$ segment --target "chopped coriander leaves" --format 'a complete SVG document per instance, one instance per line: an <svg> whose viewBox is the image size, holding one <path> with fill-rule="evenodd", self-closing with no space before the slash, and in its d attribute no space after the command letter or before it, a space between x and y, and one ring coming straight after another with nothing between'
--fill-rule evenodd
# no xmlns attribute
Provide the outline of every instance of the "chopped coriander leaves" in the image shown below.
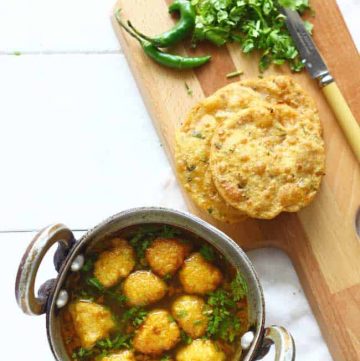
<svg viewBox="0 0 360 361"><path fill-rule="evenodd" d="M140 260L144 258L146 250L152 243L156 238L173 238L180 234L179 230L173 227L166 225L160 227L158 226L149 225L147 226L140 227L138 231L131 237L129 242L134 248L137 256Z"/></svg>
<svg viewBox="0 0 360 361"><path fill-rule="evenodd" d="M183 343L188 345L192 343L193 339L182 330L181 330L180 334L181 340Z"/></svg>
<svg viewBox="0 0 360 361"><path fill-rule="evenodd" d="M247 295L248 291L248 287L246 282L243 276L238 272L237 273L235 277L231 283L231 289L234 301L238 301L242 299Z"/></svg>
<svg viewBox="0 0 360 361"><path fill-rule="evenodd" d="M207 245L202 245L199 251L199 253L202 255L204 259L211 262L215 260L215 252L213 248L211 246Z"/></svg>
<svg viewBox="0 0 360 361"><path fill-rule="evenodd" d="M177 229L173 227L166 225L164 226L163 227L162 232L159 233L159 237L166 238L173 238L181 234L180 230Z"/></svg>
<svg viewBox="0 0 360 361"><path fill-rule="evenodd" d="M163 357L159 360L162 361L167 361L171 360L171 357L167 355L166 355L162 356Z"/></svg>
<svg viewBox="0 0 360 361"><path fill-rule="evenodd" d="M233 342L238 335L239 337L241 330L241 321L236 315L241 308L238 307L238 302L245 297L248 291L248 288L244 278L239 272L231 283L229 290L221 288L213 292L208 295L207 303L208 307L204 314L208 317L207 335L209 338L220 339L226 342Z"/></svg>
<svg viewBox="0 0 360 361"><path fill-rule="evenodd" d="M113 350L117 350L123 348L127 348L127 349L131 348L131 340L133 335L125 335L119 334L112 338L106 338L98 341L95 346L90 349L82 348L82 347L73 352L72 357L74 360L85 361L96 358L97 356L101 356L106 355Z"/></svg>
<svg viewBox="0 0 360 361"><path fill-rule="evenodd" d="M300 71L304 66L301 62L293 41L285 25L285 17L280 11L280 6L289 7L302 13L310 9L309 0L190 0L195 8L197 14L195 28L193 35L193 41L194 45L203 40L207 40L219 46L229 42L238 42L244 53L248 53L258 50L261 54L259 69L263 71L272 64L281 65L287 61L293 71ZM309 24L305 24L308 30L311 30Z"/></svg>
<svg viewBox="0 0 360 361"><path fill-rule="evenodd" d="M93 269L94 263L94 259L91 257L87 257L85 261L83 267L82 266L81 271L87 273L85 272L89 272Z"/></svg>
<svg viewBox="0 0 360 361"><path fill-rule="evenodd" d="M208 319L207 336L211 338L219 339L219 338L226 342L233 342L235 338L241 330L241 323L238 317L234 317L237 308L236 303L231 297L231 294L223 289L218 289L217 291L213 292L209 295L208 302L212 309L207 312Z"/></svg>
<svg viewBox="0 0 360 361"><path fill-rule="evenodd" d="M86 279L86 283L90 286L91 286L92 290L101 295L103 295L112 299L118 303L119 305L123 305L127 300L126 296L122 294L114 289L108 289L104 287L96 277L91 277ZM81 297L81 293L79 296Z"/></svg>
<svg viewBox="0 0 360 361"><path fill-rule="evenodd" d="M146 249L150 246L154 239L154 238L151 237L147 238L135 238L135 237L130 240L130 243L134 248L137 255L137 256L140 260L144 258L145 256Z"/></svg>
<svg viewBox="0 0 360 361"><path fill-rule="evenodd" d="M93 350L91 349L86 349L81 347L72 354L72 358L76 360L85 360L88 358L93 356Z"/></svg>
<svg viewBox="0 0 360 361"><path fill-rule="evenodd" d="M304 24L305 28L310 35L312 35L313 28L314 26L313 24L306 20L305 19Z"/></svg>
<svg viewBox="0 0 360 361"><path fill-rule="evenodd" d="M130 322L133 326L137 327L141 325L144 321L147 315L148 315L148 311L141 307L132 307L124 312L122 317L124 321Z"/></svg>
<svg viewBox="0 0 360 361"><path fill-rule="evenodd" d="M100 292L104 292L105 290L104 286L103 286L97 278L93 277L87 279L87 284L93 287Z"/></svg>

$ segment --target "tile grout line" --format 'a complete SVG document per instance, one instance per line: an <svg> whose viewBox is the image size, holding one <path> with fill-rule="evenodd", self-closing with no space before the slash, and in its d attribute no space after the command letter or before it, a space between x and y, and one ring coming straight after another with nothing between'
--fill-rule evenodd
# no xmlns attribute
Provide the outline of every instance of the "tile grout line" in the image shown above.
<svg viewBox="0 0 360 361"><path fill-rule="evenodd" d="M11 230L0 230L0 234L9 234L26 233L36 233L41 231L41 229L15 229ZM71 229L72 232L86 232L91 228L74 228L76 229Z"/></svg>
<svg viewBox="0 0 360 361"><path fill-rule="evenodd" d="M123 51L120 49L118 50L108 50L96 51L92 50L86 51L52 51L0 51L0 56L22 56L31 55L29 56L36 55L115 55L119 54L120 55L124 55Z"/></svg>

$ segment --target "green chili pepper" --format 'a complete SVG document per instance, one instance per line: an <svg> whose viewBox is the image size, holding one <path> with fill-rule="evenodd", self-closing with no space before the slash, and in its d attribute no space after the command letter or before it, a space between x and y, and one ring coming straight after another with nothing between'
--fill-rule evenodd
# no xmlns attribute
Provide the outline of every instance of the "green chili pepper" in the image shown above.
<svg viewBox="0 0 360 361"><path fill-rule="evenodd" d="M143 38L136 33L135 33L121 20L119 16L119 12L116 13L116 18L119 24L133 37L138 40L143 49L146 54L156 62L164 66L180 70L185 69L190 69L198 67L208 62L211 58L211 56L191 57L185 57L177 55L166 53L161 51L149 41Z"/></svg>
<svg viewBox="0 0 360 361"><path fill-rule="evenodd" d="M149 37L139 32L130 22L129 25L136 34L147 40L157 47L169 47L179 42L185 38L191 33L195 26L195 21L196 15L195 10L193 6L189 0L174 0L172 4L169 7L169 13L172 13L176 11L180 11L180 19L173 28L168 31L153 37Z"/></svg>

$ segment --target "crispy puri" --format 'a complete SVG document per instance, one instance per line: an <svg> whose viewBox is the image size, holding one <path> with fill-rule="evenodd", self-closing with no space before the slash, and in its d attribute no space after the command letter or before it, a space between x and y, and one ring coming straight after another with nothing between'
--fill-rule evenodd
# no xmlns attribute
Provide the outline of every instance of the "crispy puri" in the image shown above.
<svg viewBox="0 0 360 361"><path fill-rule="evenodd" d="M190 294L196 294L203 295L214 291L219 285L223 281L223 276L219 269L211 263L206 260L199 252L195 252L188 257L185 261L182 267L179 272L179 277L181 284L186 292Z"/></svg>
<svg viewBox="0 0 360 361"><path fill-rule="evenodd" d="M259 218L272 218L282 211L295 212L310 203L319 188L324 168L324 146L322 138L322 130L317 109L313 99L289 76L271 76L262 79L258 78L240 81L226 86L200 102L193 108L176 134L176 149L175 156L178 178L197 206L211 214L214 218L227 223L239 222L248 216ZM301 119L297 124L304 129L291 130L288 123L285 129L296 133L292 138L291 134L285 136L284 146L295 138L299 140L298 159L294 160L288 153L284 152L281 157L283 163L296 161L299 174L295 173L293 182L282 181L278 195L271 194L273 186L257 194L252 192L255 188L244 190L240 182L236 182L236 177L241 178L240 174L230 174L227 181L223 180L225 172L224 163L236 162L235 156L240 155L240 148L245 148L242 144L238 144L239 149L227 160L221 161L227 154L215 148L213 137L217 129L223 129L223 124L231 122L232 117L249 108L260 109L267 106L287 106L293 118ZM264 146L263 136L269 136L260 131L248 135L251 147ZM268 164L286 173L281 176L288 179L289 166L284 164ZM267 166L267 162L277 162L277 155L257 159L258 163ZM259 186L268 182L269 175L265 173L264 179L258 182ZM272 206L268 203L278 197L279 203ZM258 157L263 150L255 150L251 153ZM237 200L241 195L248 198L247 202ZM308 144L301 153L300 144ZM300 179L302 172L306 173L305 179ZM258 172L255 182L262 177ZM299 185L294 183L298 176ZM221 173L215 163L222 169ZM217 154L213 157L214 148ZM237 169L234 163L233 172ZM220 183L220 172L223 176ZM276 133L280 130L272 129ZM297 147L293 144L292 149Z"/></svg>
<svg viewBox="0 0 360 361"><path fill-rule="evenodd" d="M170 313L165 310L153 310L148 315L143 323L136 333L133 342L134 349L145 354L158 355L173 348L180 340L180 330L175 321L171 316Z"/></svg>
<svg viewBox="0 0 360 361"><path fill-rule="evenodd" d="M112 239L113 248L107 251L103 252L95 263L94 268L94 274L96 278L100 281L103 286L108 287L113 286L118 283L120 279L127 277L135 266L135 253L133 249L126 240L118 238Z"/></svg>
<svg viewBox="0 0 360 361"><path fill-rule="evenodd" d="M216 92L212 95L198 103L190 112L182 125L178 130L176 136L176 149L175 158L178 176L180 181L197 206L206 211L218 220L229 223L235 223L245 218L243 214L226 203L219 194L213 183L209 167L210 149L210 145L213 134L217 126L230 116L242 109L262 101L260 95L251 89L243 86L239 83L233 83Z"/></svg>
<svg viewBox="0 0 360 361"><path fill-rule="evenodd" d="M286 105L270 105L253 107L244 110L223 122L216 130L212 140L210 165L214 182L222 197L231 205L251 217L256 218L271 219L283 211L296 212L311 202L319 188L324 171L324 145L321 135L321 125L318 117L313 114L311 118Z"/></svg>

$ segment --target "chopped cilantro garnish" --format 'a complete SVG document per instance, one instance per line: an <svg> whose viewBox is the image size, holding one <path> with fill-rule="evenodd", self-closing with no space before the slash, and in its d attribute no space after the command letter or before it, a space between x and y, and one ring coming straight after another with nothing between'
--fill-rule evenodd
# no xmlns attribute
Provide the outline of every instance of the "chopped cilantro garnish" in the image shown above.
<svg viewBox="0 0 360 361"><path fill-rule="evenodd" d="M108 289L103 286L99 280L95 277L91 277L87 279L86 278L86 282L95 292L96 293L101 294L114 300L120 305L124 304L127 300L126 296L122 294L114 289ZM81 293L80 296L81 298Z"/></svg>
<svg viewBox="0 0 360 361"><path fill-rule="evenodd" d="M123 312L123 317L124 321L131 322L133 326L137 327L141 325L144 321L148 313L148 311L147 311L141 307L133 307Z"/></svg>
<svg viewBox="0 0 360 361"><path fill-rule="evenodd" d="M83 267L81 269L82 272L88 272L92 270L94 265L94 259L92 257L88 257L85 261Z"/></svg>
<svg viewBox="0 0 360 361"><path fill-rule="evenodd" d="M210 262L215 260L215 254L214 250L211 246L207 245L202 245L199 251L201 255L202 255L205 260L210 261Z"/></svg>
<svg viewBox="0 0 360 361"><path fill-rule="evenodd" d="M180 230L174 227L167 225L159 226L150 224L145 226L140 227L130 238L129 243L134 247L137 257L140 261L141 264L143 264L142 260L144 259L146 251L151 245L153 241L157 238L173 238L181 234Z"/></svg>
<svg viewBox="0 0 360 361"><path fill-rule="evenodd" d="M231 289L234 301L238 301L240 300L246 296L248 291L248 287L246 282L243 276L238 272L237 273L235 277L231 283Z"/></svg>
<svg viewBox="0 0 360 361"><path fill-rule="evenodd" d="M93 287L100 292L104 292L105 291L104 287L97 278L93 277L87 279L87 284Z"/></svg>
<svg viewBox="0 0 360 361"><path fill-rule="evenodd" d="M167 355L166 355L162 356L163 357L159 360L162 361L167 361L171 360L171 357Z"/></svg>
<svg viewBox="0 0 360 361"><path fill-rule="evenodd" d="M94 359L100 355L105 355L109 353L109 351L124 348L130 349L131 345L132 334L126 335L119 334L112 338L106 338L98 341L93 348L87 349L82 347L73 352L72 357L74 360L85 361Z"/></svg>
<svg viewBox="0 0 360 361"><path fill-rule="evenodd" d="M269 65L274 64L280 65L287 61L293 71L299 71L305 66L300 60L298 52L290 35L285 24L285 18L280 11L280 6L289 7L302 13L309 9L309 0L191 0L196 10L196 24L193 39L194 44L203 40L208 40L219 46L232 41L238 42L241 46L244 53L249 53L256 50L260 51L261 55L259 66L261 71L265 70ZM306 28L310 30L309 24L305 24Z"/></svg>
<svg viewBox="0 0 360 361"><path fill-rule="evenodd" d="M193 339L182 330L181 331L180 336L183 343L188 345L192 343Z"/></svg>
<svg viewBox="0 0 360 361"><path fill-rule="evenodd" d="M241 326L240 320L234 315L236 311L236 302L231 298L231 294L223 289L218 289L218 290L210 294L207 302L211 307L207 313L208 318L207 337L218 339L219 338L227 342L233 342L235 338L239 333Z"/></svg>
<svg viewBox="0 0 360 361"><path fill-rule="evenodd" d="M229 290L221 288L209 294L207 301L208 308L205 312L208 318L207 336L216 339L221 339L227 342L233 342L241 331L241 320L235 315L239 309L238 306L238 301L245 297L248 291L248 288L244 278L239 272L231 282Z"/></svg>

